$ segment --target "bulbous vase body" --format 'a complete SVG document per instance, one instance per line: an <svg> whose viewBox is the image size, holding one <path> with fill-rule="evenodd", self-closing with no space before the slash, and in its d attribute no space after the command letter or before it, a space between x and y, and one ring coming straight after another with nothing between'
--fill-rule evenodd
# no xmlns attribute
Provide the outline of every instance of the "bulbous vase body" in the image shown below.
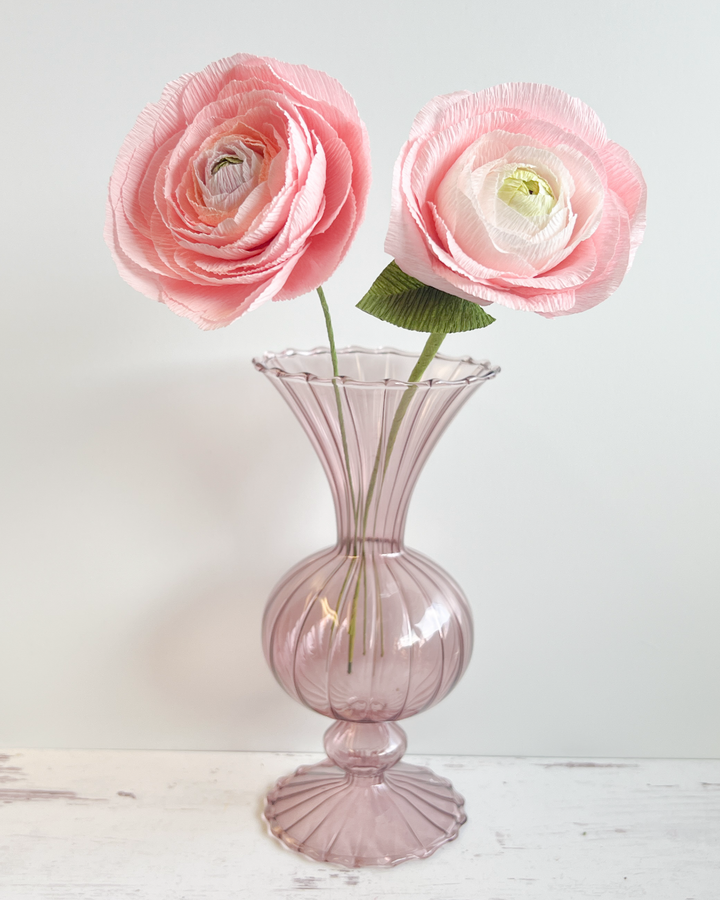
<svg viewBox="0 0 720 900"><path fill-rule="evenodd" d="M456 835L465 818L462 799L447 781L424 769L399 762L407 742L396 722L437 704L453 687L466 669L472 649L472 617L466 598L452 577L424 555L405 547L403 537L409 499L422 465L447 424L472 393L499 370L486 363L437 356L419 384L406 382L416 358L400 351L353 348L339 352L339 377L333 378L329 350L268 354L254 362L284 396L313 443L329 479L337 516L337 544L302 561L285 575L268 600L263 623L263 647L268 663L284 689L301 703L337 721L325 735L327 758L320 766L302 768L278 783L268 798L265 817L273 833L292 848L320 860L352 866L393 864L426 856Z"/></svg>

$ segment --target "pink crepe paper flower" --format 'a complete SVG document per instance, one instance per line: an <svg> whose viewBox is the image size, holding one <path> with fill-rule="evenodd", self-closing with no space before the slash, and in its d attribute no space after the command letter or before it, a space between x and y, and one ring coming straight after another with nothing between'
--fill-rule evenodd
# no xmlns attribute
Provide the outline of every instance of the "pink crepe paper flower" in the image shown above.
<svg viewBox="0 0 720 900"><path fill-rule="evenodd" d="M369 146L366 129L350 96L335 79L307 67L240 53L167 84L159 103L146 106L123 144L110 181L105 237L122 276L136 289L207 329L223 326L267 300L291 299L316 288L334 272L354 237L365 210L370 178Z"/></svg>
<svg viewBox="0 0 720 900"><path fill-rule="evenodd" d="M403 271L426 284L486 306L493 302L551 317L584 311L606 299L620 284L641 241L645 224L646 187L639 167L623 148L608 140L603 124L585 103L547 85L512 82L477 93L460 92L434 98L420 111L395 166L391 220L385 246Z"/></svg>

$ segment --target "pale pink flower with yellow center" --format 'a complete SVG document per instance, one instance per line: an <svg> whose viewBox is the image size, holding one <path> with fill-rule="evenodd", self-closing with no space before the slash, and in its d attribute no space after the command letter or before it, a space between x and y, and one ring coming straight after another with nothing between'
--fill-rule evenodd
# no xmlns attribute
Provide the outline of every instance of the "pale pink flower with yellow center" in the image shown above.
<svg viewBox="0 0 720 900"><path fill-rule="evenodd" d="M646 188L640 169L625 149L610 141L597 115L583 102L547 85L514 83L501 85L478 93L460 92L434 98L420 111L395 166L391 220L385 247L403 271L430 286L484 305L494 302L551 316L580 312L602 302L619 286L643 237L645 221Z"/></svg>
<svg viewBox="0 0 720 900"><path fill-rule="evenodd" d="M145 108L124 143L111 178L105 236L121 274L134 287L205 328L221 327L267 300L289 299L316 289L333 273L348 249L364 213L370 181L370 156L366 129L349 94L332 77L306 67L240 53L168 84L159 102Z"/></svg>

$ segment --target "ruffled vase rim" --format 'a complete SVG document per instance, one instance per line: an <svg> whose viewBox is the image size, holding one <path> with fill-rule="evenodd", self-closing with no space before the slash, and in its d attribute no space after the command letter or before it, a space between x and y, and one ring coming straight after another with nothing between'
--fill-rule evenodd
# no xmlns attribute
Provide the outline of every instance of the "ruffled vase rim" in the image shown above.
<svg viewBox="0 0 720 900"><path fill-rule="evenodd" d="M253 358L252 362L256 369L266 375L284 380L306 382L331 385L336 384L365 386L376 385L407 387L413 384L429 386L459 386L485 382L495 377L501 370L499 366L494 365L487 360L476 360L469 356L455 356L438 353L434 359L459 364L464 364L475 369L464 377L455 379L430 378L415 382L392 378L373 381L363 380L341 374L336 377L330 376L324 377L308 371L288 371L278 364L287 359L312 358L321 356L330 357L330 349L326 346L319 346L308 350L288 348L282 351L265 351L261 356ZM362 354L368 356L394 356L409 360L418 359L418 353L391 347L369 348L356 345L352 345L337 349L338 357L353 354Z"/></svg>

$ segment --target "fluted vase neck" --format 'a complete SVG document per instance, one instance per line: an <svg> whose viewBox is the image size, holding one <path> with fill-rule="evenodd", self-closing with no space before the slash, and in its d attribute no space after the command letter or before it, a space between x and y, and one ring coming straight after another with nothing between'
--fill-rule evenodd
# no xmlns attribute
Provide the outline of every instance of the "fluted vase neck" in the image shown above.
<svg viewBox="0 0 720 900"><path fill-rule="evenodd" d="M433 446L461 406L483 382L495 376L498 369L485 362L439 355L431 363L422 381L410 384L407 380L417 356L390 348L375 350L352 347L338 351L339 375L333 379L331 357L327 347L306 351L291 350L266 354L253 362L282 393L315 447L329 481L336 510L338 544L350 555L370 550L383 553L401 552L409 501L418 476Z"/></svg>

